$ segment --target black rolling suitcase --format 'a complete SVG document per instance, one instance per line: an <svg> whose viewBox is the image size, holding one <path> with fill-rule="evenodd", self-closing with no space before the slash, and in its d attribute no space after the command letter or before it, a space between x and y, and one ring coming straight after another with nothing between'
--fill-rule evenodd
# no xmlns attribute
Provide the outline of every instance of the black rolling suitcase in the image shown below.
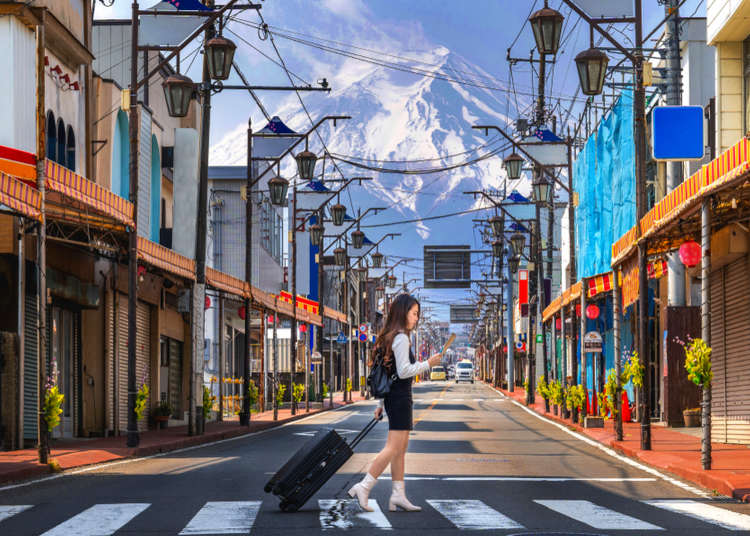
<svg viewBox="0 0 750 536"><path fill-rule="evenodd" d="M264 488L264 492L276 494L280 499L280 509L285 512L294 512L304 505L307 500L325 484L352 455L355 447L377 423L378 419L374 419L349 443L334 430L321 431L313 437L301 448L292 457L268 482Z"/></svg>

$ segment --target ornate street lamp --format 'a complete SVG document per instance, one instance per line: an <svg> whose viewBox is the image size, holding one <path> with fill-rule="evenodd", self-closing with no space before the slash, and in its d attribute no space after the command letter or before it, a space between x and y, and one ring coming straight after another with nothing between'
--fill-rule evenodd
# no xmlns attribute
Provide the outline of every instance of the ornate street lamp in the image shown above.
<svg viewBox="0 0 750 536"><path fill-rule="evenodd" d="M334 256L334 261L336 265L341 266L346 265L347 254L345 248L335 248L333 252Z"/></svg>
<svg viewBox="0 0 750 536"><path fill-rule="evenodd" d="M364 246L365 233L358 229L351 233L352 245L354 249L360 249Z"/></svg>
<svg viewBox="0 0 750 536"><path fill-rule="evenodd" d="M490 224L496 237L500 237L504 231L503 226L504 223L502 218L498 214L489 219Z"/></svg>
<svg viewBox="0 0 750 536"><path fill-rule="evenodd" d="M498 259L502 257L503 251L503 245L504 245L502 240L497 240L493 241L492 246L493 256Z"/></svg>
<svg viewBox="0 0 750 536"><path fill-rule="evenodd" d="M376 268L381 268L384 256L383 254L378 251L374 252L371 256L373 263L373 267Z"/></svg>
<svg viewBox="0 0 750 536"><path fill-rule="evenodd" d="M529 19L533 32L537 47L539 53L553 55L558 51L562 25L564 18L559 12L548 7L546 1L543 9L535 12Z"/></svg>
<svg viewBox="0 0 750 536"><path fill-rule="evenodd" d="M511 273L515 274L518 270L519 265L520 261L520 257L519 256L515 256L510 258L508 262L509 268Z"/></svg>
<svg viewBox="0 0 750 536"><path fill-rule="evenodd" d="M608 57L604 52L596 48L590 48L576 55L575 60L578 72L580 85L582 92L587 95L599 95L602 91L608 63Z"/></svg>
<svg viewBox="0 0 750 536"><path fill-rule="evenodd" d="M299 153L295 156L298 168L298 172L301 179L306 182L311 182L314 178L314 174L317 157L313 152L306 150Z"/></svg>
<svg viewBox="0 0 750 536"><path fill-rule="evenodd" d="M383 286L379 286L375 288L376 292L376 299L379 300L383 299L385 294L385 289Z"/></svg>
<svg viewBox="0 0 750 536"><path fill-rule="evenodd" d="M189 78L181 74L177 73L169 76L162 85L166 102L169 117L185 117L189 111L189 107L195 88L193 81Z"/></svg>
<svg viewBox="0 0 750 536"><path fill-rule="evenodd" d="M388 287L392 289L396 287L397 279L397 277L393 275L391 275L387 277L388 283Z"/></svg>
<svg viewBox="0 0 750 536"><path fill-rule="evenodd" d="M289 184L287 180L279 176L276 176L269 180L268 184L271 204L275 206L283 206L286 200Z"/></svg>
<svg viewBox="0 0 750 536"><path fill-rule="evenodd" d="M342 204L338 203L331 207L331 215L333 222L335 226L339 226L343 225L346 213L346 207Z"/></svg>
<svg viewBox="0 0 750 536"><path fill-rule="evenodd" d="M514 180L518 179L520 177L522 166L524 162L524 159L516 153L512 153L503 160L503 163L507 173L509 179Z"/></svg>
<svg viewBox="0 0 750 536"><path fill-rule="evenodd" d="M541 204L546 204L550 202L551 194L553 190L549 182L541 177L533 182L532 187L533 193L533 197L535 202Z"/></svg>
<svg viewBox="0 0 750 536"><path fill-rule="evenodd" d="M208 72L211 79L218 80L227 80L230 76L234 54L237 46L230 40L220 35L207 41L205 45L205 50Z"/></svg>
<svg viewBox="0 0 750 536"><path fill-rule="evenodd" d="M522 252L525 246L525 236L520 233L514 233L510 238L514 256L519 258Z"/></svg>
<svg viewBox="0 0 750 536"><path fill-rule="evenodd" d="M316 223L309 227L310 237L311 244L318 246L322 245L324 232L324 226L320 224Z"/></svg>

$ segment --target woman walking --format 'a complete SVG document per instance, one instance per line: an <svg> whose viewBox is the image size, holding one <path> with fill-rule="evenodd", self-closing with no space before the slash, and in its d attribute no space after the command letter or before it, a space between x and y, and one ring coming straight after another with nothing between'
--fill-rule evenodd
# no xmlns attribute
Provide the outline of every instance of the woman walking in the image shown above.
<svg viewBox="0 0 750 536"><path fill-rule="evenodd" d="M413 297L407 294L401 294L395 298L391 305L385 325L382 331L378 334L369 365L372 366L376 356L382 356L389 371L395 370L398 378L393 381L389 394L381 400L374 417L381 418L384 406L389 422L389 430L386 445L375 458L363 480L354 485L348 492L351 497L356 497L363 510L372 511L368 504L369 495L378 478L390 463L391 469L392 493L389 502L389 511L395 511L400 508L406 511L420 511L421 507L413 505L406 497L404 483L405 459L409 438L409 431L413 429L412 408L412 385L413 377L430 370L432 366L439 364L442 358L442 354L435 354L426 361L417 362L411 349L410 336L418 323L420 312L419 302Z"/></svg>

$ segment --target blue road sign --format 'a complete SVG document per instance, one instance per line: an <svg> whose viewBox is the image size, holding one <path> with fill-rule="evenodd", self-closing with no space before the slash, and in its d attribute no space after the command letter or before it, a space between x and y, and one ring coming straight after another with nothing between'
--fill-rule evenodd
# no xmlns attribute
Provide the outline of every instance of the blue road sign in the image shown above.
<svg viewBox="0 0 750 536"><path fill-rule="evenodd" d="M367 335L363 333L360 333L359 336L359 341L363 342L367 342Z"/></svg>
<svg viewBox="0 0 750 536"><path fill-rule="evenodd" d="M338 343L343 344L347 343L348 341L347 337L342 333L341 332L338 336L337 341Z"/></svg>
<svg viewBox="0 0 750 536"><path fill-rule="evenodd" d="M652 137L653 157L657 160L673 160L677 161L702 159L704 155L704 141L703 130L704 122L702 106L658 106L653 109L652 122Z"/></svg>

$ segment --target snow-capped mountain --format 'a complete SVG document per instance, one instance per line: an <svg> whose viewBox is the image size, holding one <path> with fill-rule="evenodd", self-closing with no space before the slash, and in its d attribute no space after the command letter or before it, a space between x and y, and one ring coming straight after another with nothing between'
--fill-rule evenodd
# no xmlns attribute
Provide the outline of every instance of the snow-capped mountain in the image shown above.
<svg viewBox="0 0 750 536"><path fill-rule="evenodd" d="M482 211L451 218L420 221L408 225L366 228L370 224L430 217L487 205L462 192L473 190L503 188L502 155L508 153L505 141L491 131L488 137L471 127L478 124L508 125L506 92L481 86L501 87L501 82L444 47L439 47L420 57L424 70L462 80L462 84L428 76L419 76L369 64L346 62L331 80L332 90L329 95L303 96L313 121L326 115L350 115L351 119L338 123L336 128L329 124L318 130L330 152L347 160L375 167L399 170L452 169L426 174L399 174L358 168L340 160L338 164L346 176L369 176L373 180L349 187L353 207L387 206L388 210L364 222L363 229L374 242L386 232L401 232L401 238L384 244L384 251L421 258L423 244L475 244L472 218L487 218L492 212ZM211 165L243 165L246 159L245 122L211 148ZM295 131L305 131L311 124L294 95L276 114ZM328 159L325 176L338 178ZM312 136L311 148L319 152L320 141ZM525 193L530 187L522 183L511 186ZM349 194L342 194L341 201L349 205ZM294 171L290 161L287 171L291 176ZM475 162L470 165L457 166L465 162Z"/></svg>

